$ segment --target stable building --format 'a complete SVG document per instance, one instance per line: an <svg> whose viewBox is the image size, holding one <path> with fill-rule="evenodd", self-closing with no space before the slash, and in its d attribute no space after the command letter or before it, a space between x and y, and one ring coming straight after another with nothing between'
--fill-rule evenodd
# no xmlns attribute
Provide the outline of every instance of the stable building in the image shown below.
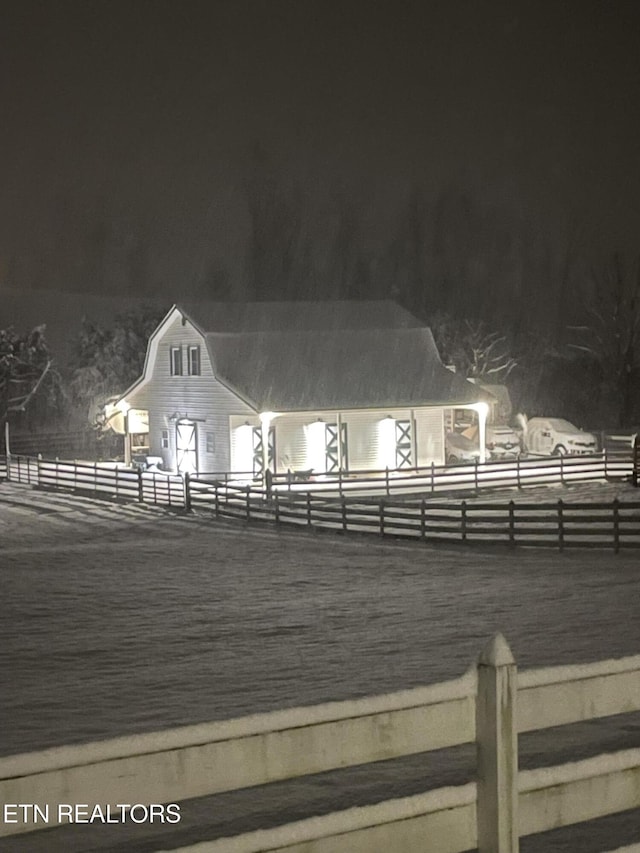
<svg viewBox="0 0 640 853"><path fill-rule="evenodd" d="M487 395L480 388L451 372L442 364L429 328L392 301L361 301L216 303L173 306L150 338L143 375L116 404L125 417L127 458L144 454L162 458L164 468L182 473L233 472L258 477L268 469L275 473L308 471L316 475L377 469L403 469L445 463L445 432L453 426L455 409L470 409L477 413L483 450Z"/></svg>

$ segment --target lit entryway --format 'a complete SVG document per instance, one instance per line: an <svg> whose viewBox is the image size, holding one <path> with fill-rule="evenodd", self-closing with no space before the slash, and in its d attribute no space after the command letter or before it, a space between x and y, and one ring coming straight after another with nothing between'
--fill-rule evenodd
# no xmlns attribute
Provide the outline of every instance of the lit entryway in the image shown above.
<svg viewBox="0 0 640 853"><path fill-rule="evenodd" d="M196 422L185 420L177 422L176 431L177 469L179 473L193 473L197 471L197 433Z"/></svg>

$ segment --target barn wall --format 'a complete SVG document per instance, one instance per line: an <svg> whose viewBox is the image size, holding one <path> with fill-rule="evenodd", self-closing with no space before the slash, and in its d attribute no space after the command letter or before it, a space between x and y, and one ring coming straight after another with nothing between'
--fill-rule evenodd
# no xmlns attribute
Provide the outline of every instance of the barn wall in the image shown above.
<svg viewBox="0 0 640 853"><path fill-rule="evenodd" d="M418 409L414 410L418 466L425 466L434 463L438 465L444 464L445 458L443 408Z"/></svg>
<svg viewBox="0 0 640 853"><path fill-rule="evenodd" d="M135 390L126 397L131 407L149 410L150 454L162 457L166 468L175 469L176 438L175 413L186 419L194 420L197 425L198 471L227 471L231 466L229 420L231 414L247 416L255 415L252 409L215 378L204 338L188 321L184 326L178 315L159 338L151 377L139 390ZM183 347L183 369L186 369L186 346L200 345L201 376L170 376L170 348L177 345ZM168 430L169 448L162 448L162 430ZM207 452L207 433L212 434L213 452Z"/></svg>

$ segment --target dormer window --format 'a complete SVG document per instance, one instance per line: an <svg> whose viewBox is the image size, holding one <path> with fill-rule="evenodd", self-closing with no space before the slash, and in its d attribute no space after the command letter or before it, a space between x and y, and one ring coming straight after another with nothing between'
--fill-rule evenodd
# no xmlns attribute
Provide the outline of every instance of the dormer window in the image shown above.
<svg viewBox="0 0 640 853"><path fill-rule="evenodd" d="M170 374L173 376L178 376L182 375L182 348L178 346L173 346L170 350Z"/></svg>
<svg viewBox="0 0 640 853"><path fill-rule="evenodd" d="M200 347L196 345L188 346L188 374L192 376L196 376L201 374L200 351Z"/></svg>

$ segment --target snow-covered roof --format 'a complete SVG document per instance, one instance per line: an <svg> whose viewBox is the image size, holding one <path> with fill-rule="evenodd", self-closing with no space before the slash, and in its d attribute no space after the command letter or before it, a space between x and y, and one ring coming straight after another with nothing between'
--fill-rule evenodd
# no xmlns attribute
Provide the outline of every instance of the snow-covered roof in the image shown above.
<svg viewBox="0 0 640 853"><path fill-rule="evenodd" d="M258 411L299 411L362 408L409 407L474 403L486 396L480 389L445 368L441 361L431 332L422 322L393 302L392 301L267 302L211 304L204 312L200 306L177 305L178 310L204 334L215 375Z"/></svg>

